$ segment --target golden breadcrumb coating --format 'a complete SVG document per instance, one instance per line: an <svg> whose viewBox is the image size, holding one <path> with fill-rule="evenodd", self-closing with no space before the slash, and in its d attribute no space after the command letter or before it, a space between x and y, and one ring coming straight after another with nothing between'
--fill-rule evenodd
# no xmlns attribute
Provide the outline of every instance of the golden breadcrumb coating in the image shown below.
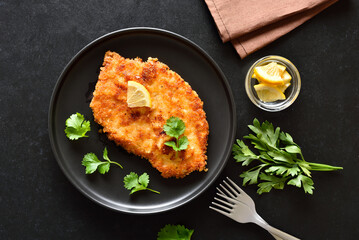
<svg viewBox="0 0 359 240"><path fill-rule="evenodd" d="M144 63L140 58L132 59L126 59L114 52L107 51L105 56L90 106L93 112L95 121L102 126L109 139L121 146L129 152L148 159L152 166L159 170L164 178L174 177L182 178L194 171L206 171L206 153L209 128L203 108L203 103L191 86L176 73L170 70L168 66L151 57ZM166 120L172 116L179 117L184 121L186 128L184 135L188 137L189 143L188 148L179 152L176 157L175 150L163 144L171 139L163 130ZM152 102L152 108L144 107L128 108L127 103L127 81L135 81L145 86L150 94Z"/></svg>

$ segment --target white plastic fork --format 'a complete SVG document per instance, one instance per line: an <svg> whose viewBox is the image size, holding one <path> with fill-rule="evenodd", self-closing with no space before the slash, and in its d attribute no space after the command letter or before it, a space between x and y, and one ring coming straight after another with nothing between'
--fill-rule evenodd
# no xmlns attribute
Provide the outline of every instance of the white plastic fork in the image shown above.
<svg viewBox="0 0 359 240"><path fill-rule="evenodd" d="M226 194L218 187L216 189L223 195L228 195L233 198L245 204L250 208L256 213L258 213L256 211L255 204L252 198L247 194L237 185L230 179L227 177L226 177L228 181L232 184L232 186L229 184L224 180L223 182L227 187L226 189L221 183L220 186L226 193ZM277 240L283 240L283 239L270 232L269 233ZM263 218L262 218L257 214L259 218L258 220L259 220L267 224ZM228 187L230 190L232 191L227 190ZM235 189L232 188L234 187Z"/></svg>
<svg viewBox="0 0 359 240"><path fill-rule="evenodd" d="M255 204L251 197L248 195L237 185L231 180L227 176L227 180L232 184L232 186L225 181L223 181L227 188L220 184L220 186L223 190L223 191L219 188L216 189L220 192L216 194L222 198L222 199L215 197L214 199L218 202L212 202L212 204L217 207L210 206L211 209L216 211L238 222L243 223L254 223L268 231L275 239L280 240L297 240L299 239L282 231L271 226L258 215L255 208Z"/></svg>

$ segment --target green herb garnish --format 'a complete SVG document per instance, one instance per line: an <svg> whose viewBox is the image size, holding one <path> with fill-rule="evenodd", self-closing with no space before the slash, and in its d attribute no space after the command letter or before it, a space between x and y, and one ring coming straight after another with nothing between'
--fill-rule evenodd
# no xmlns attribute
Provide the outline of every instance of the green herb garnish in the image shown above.
<svg viewBox="0 0 359 240"><path fill-rule="evenodd" d="M160 192L154 190L147 187L149 183L149 176L147 173L143 173L140 177L139 175L133 172L131 172L131 173L125 176L124 179L124 187L129 190L131 190L130 194L132 194L138 191L143 190L147 190L160 194Z"/></svg>
<svg viewBox="0 0 359 240"><path fill-rule="evenodd" d="M65 121L66 125L65 132L67 137L71 140L76 140L83 137L89 137L85 135L87 132L91 130L90 127L90 122L85 120L83 115L79 113L75 113L77 114L73 114Z"/></svg>
<svg viewBox="0 0 359 240"><path fill-rule="evenodd" d="M184 133L185 129L185 124L180 118L176 117L170 117L166 122L166 123L163 128L163 129L166 133L168 136L176 138L176 141L169 141L165 142L165 146L166 145L173 148L176 152L176 156L177 156L177 152L183 150L187 149L188 145L188 140L187 136L185 136L179 137Z"/></svg>
<svg viewBox="0 0 359 240"><path fill-rule="evenodd" d="M244 172L239 176L243 178L243 185L250 184L257 184L259 181L257 193L261 194L265 192L270 192L272 188L277 189L283 189L286 184L304 188L305 193L313 194L314 184L311 178L311 171L331 171L343 169L342 167L331 166L325 164L313 163L305 161L300 147L294 142L292 137L287 133L280 131L279 126L274 130L273 125L267 121L260 124L258 120L254 118L253 125L247 125L256 135L251 134L243 137L250 140L259 153L257 154L250 150L248 146L241 140L237 140L237 144L234 144L232 149L235 160L242 163L242 166L247 166L253 162L257 162L256 166Z"/></svg>
<svg viewBox="0 0 359 240"><path fill-rule="evenodd" d="M163 227L158 234L157 240L190 240L194 230L190 230L181 225L171 225L169 224L164 227Z"/></svg>
<svg viewBox="0 0 359 240"><path fill-rule="evenodd" d="M108 152L106 146L103 152L103 159L106 161L100 161L97 156L93 153L88 153L84 156L82 161L82 165L86 167L86 174L91 174L95 172L97 169L100 174L104 174L109 171L110 167L110 163L115 164L122 168L123 168L119 163L112 161L108 158Z"/></svg>

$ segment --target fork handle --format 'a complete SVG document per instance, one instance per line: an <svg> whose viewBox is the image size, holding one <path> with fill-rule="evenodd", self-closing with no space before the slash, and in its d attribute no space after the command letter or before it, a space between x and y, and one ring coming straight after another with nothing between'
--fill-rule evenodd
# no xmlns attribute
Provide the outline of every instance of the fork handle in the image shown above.
<svg viewBox="0 0 359 240"><path fill-rule="evenodd" d="M256 217L257 219L255 220L259 221L263 222L263 223L268 225L268 223L262 218L257 214ZM283 240L283 239L273 233L268 231L276 240Z"/></svg>
<svg viewBox="0 0 359 240"><path fill-rule="evenodd" d="M300 239L295 237L280 230L271 226L268 224L261 221L257 221L256 224L267 230L270 233L276 238L275 236L279 237L284 240L300 240Z"/></svg>
<svg viewBox="0 0 359 240"><path fill-rule="evenodd" d="M268 232L277 240L283 240L283 239L277 236L272 233Z"/></svg>

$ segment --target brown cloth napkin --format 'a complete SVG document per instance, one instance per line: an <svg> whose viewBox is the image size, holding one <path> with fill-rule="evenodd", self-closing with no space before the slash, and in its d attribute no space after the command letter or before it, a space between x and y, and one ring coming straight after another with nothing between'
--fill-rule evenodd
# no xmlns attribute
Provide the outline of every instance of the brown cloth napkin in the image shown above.
<svg viewBox="0 0 359 240"><path fill-rule="evenodd" d="M205 0L206 3L214 19L223 42L231 41L241 58L243 58L282 36L306 21L337 1L338 0Z"/></svg>

